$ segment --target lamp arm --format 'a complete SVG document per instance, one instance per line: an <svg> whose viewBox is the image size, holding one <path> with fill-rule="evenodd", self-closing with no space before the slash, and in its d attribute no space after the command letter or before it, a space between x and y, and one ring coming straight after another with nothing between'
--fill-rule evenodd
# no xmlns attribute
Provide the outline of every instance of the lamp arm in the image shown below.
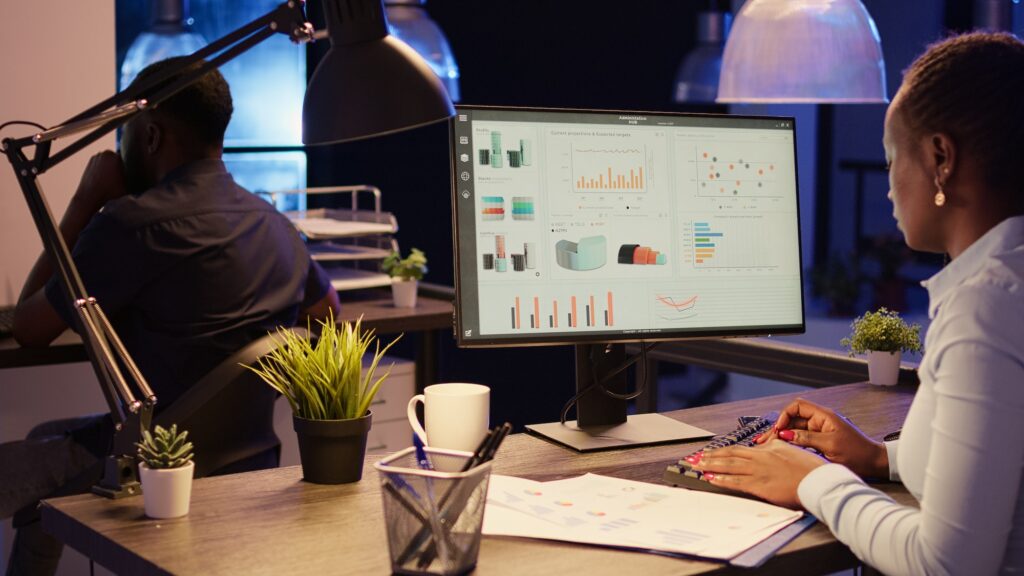
<svg viewBox="0 0 1024 576"><path fill-rule="evenodd" d="M112 456L107 460L103 481L93 491L114 498L137 493L137 485L133 459L128 456L144 430L149 429L152 414L157 398L122 343L96 299L89 296L39 185L39 176L125 122L143 109L160 104L210 71L221 66L276 33L284 33L297 42L312 41L313 30L303 14L304 0L288 0L269 13L213 42L189 56L178 65L157 73L76 115L64 123L28 137L0 140L0 149L11 164L46 252L53 263L66 297L76 312L76 321L87 353L114 421L115 431ZM54 155L50 157L51 140L86 131L95 128ZM25 153L25 148L35 147L35 155L30 160ZM142 395L142 402L134 396L133 387ZM201 65L184 73L199 61Z"/></svg>

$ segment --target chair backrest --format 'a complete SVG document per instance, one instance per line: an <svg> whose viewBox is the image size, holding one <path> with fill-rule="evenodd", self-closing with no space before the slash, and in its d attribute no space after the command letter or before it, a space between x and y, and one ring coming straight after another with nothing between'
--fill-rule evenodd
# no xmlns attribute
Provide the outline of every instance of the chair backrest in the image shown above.
<svg viewBox="0 0 1024 576"><path fill-rule="evenodd" d="M280 442L273 429L273 414L277 393L243 365L253 366L258 359L275 349L280 342L280 336L267 335L249 344L225 360L184 393L154 419L154 423L165 427L175 423L181 428L189 430L189 438L195 444L196 477L214 475L227 467L272 449L279 450ZM295 328L296 332L305 334L305 329Z"/></svg>

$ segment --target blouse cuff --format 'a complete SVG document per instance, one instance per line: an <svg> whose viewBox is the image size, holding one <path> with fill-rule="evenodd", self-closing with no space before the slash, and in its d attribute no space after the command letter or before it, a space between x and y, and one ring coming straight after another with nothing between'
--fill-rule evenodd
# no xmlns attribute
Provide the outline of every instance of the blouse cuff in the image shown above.
<svg viewBox="0 0 1024 576"><path fill-rule="evenodd" d="M884 443L887 454L889 466L889 480L892 481L897 482L901 481L897 465L897 454L899 442L900 441L897 440Z"/></svg>
<svg viewBox="0 0 1024 576"><path fill-rule="evenodd" d="M859 477L847 468L839 464L830 463L819 467L811 471L800 483L798 487L798 497L801 503L806 510L820 520L822 519L821 501L827 493L841 485L853 482L859 484L863 483Z"/></svg>

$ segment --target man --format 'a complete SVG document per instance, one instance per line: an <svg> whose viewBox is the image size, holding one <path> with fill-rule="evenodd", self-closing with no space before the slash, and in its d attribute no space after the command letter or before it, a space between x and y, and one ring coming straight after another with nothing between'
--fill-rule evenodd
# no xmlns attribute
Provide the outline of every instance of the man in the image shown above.
<svg viewBox="0 0 1024 576"><path fill-rule="evenodd" d="M239 348L279 326L292 326L300 318L321 318L339 313L338 298L325 273L313 261L291 223L269 204L236 185L221 160L224 133L233 111L229 87L219 72L213 71L155 108L137 115L123 127L120 156L108 151L92 157L60 226L89 294L97 299L158 398L157 411L173 403L184 391ZM106 416L47 423L34 430L25 441L0 445L0 519L42 498L89 467L110 448L109 420ZM75 322L73 311L45 253L37 262L23 288L15 314L13 332L21 346L45 346ZM60 556L60 545L41 532L37 522L19 529L7 573L53 573ZM182 60L172 59L154 64L139 73L136 83Z"/></svg>

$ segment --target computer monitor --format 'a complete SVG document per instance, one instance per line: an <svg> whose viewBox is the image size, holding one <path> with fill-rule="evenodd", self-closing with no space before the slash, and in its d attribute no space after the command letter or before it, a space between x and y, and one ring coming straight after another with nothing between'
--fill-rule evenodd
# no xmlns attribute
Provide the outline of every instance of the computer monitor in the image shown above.
<svg viewBox="0 0 1024 576"><path fill-rule="evenodd" d="M458 106L451 123L457 342L462 348L572 344L576 346L577 391L590 390L577 401L577 422L527 427L575 448L585 450L695 438L709 433L679 428L674 420L654 415L627 418L627 401L605 394L594 381L616 394L625 393L624 344L695 338L802 333L804 325L794 118L783 117Z"/></svg>

